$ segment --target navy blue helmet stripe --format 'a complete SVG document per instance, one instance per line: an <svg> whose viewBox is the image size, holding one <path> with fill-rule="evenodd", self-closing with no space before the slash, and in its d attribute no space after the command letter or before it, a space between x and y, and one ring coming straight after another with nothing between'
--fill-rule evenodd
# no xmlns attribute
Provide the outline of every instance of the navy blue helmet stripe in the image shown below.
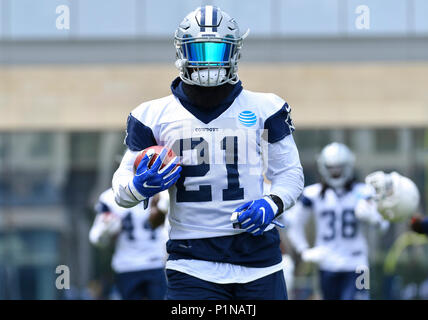
<svg viewBox="0 0 428 320"><path fill-rule="evenodd" d="M205 18L206 20L205 13L206 8L204 5L201 9L201 26L200 30L201 32L205 32Z"/></svg>
<svg viewBox="0 0 428 320"><path fill-rule="evenodd" d="M212 25L213 25L212 31L215 32L217 32L217 18L218 8L214 6L213 9L212 21L213 21Z"/></svg>

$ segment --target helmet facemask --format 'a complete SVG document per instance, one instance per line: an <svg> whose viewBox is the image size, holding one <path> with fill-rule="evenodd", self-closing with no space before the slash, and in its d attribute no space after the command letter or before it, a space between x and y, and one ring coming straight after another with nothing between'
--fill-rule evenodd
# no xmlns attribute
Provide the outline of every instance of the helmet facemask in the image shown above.
<svg viewBox="0 0 428 320"><path fill-rule="evenodd" d="M366 177L365 181L367 184L372 186L375 192L374 198L377 202L384 201L388 202L389 204L393 205L392 200L394 197L394 186L391 174L386 174L382 171L378 171L373 173Z"/></svg>
<svg viewBox="0 0 428 320"><path fill-rule="evenodd" d="M348 164L341 164L329 165L323 164L319 169L321 175L323 179L330 186L334 188L339 188L344 187L347 182L352 178L353 172L353 168Z"/></svg>
<svg viewBox="0 0 428 320"><path fill-rule="evenodd" d="M180 25L175 34L176 61L176 65L180 72L180 77L185 83L195 85L209 87L218 86L227 83L233 84L237 83L239 79L237 74L238 66L243 39L248 35L248 31L243 36L239 36L239 30L235 21L219 9L215 8L221 16L217 26L202 27L198 21L198 16L202 8L198 8L196 11L188 15Z"/></svg>

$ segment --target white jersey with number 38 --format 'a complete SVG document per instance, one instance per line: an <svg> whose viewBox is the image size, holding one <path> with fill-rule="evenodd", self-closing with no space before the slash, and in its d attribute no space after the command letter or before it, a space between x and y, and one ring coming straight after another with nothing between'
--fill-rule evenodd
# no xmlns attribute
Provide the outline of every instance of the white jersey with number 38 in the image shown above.
<svg viewBox="0 0 428 320"><path fill-rule="evenodd" d="M360 183L355 183L349 191L336 192L330 188L326 189L324 193L322 191L322 185L318 183L305 188L302 196L296 206L287 212L285 216L290 226L288 233L289 237L298 252L302 252L309 247L306 239L304 227L310 216L313 215L315 221L316 235L314 247L324 248L325 255L319 265L320 269L328 271L355 271L358 266L368 266L368 250L365 237L361 229L362 225L355 215L355 208L359 200L365 196L369 191L367 185Z"/></svg>

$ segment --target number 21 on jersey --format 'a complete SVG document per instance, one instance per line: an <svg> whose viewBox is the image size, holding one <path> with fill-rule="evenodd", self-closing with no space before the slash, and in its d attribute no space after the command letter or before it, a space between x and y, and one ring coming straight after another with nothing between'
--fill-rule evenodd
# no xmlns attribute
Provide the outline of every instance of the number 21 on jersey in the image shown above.
<svg viewBox="0 0 428 320"><path fill-rule="evenodd" d="M199 190L186 190L184 183L186 177L203 177L210 171L210 162L205 159L210 159L209 148L208 142L203 137L191 138L177 140L174 144L173 149L178 156L182 157L184 151L196 150L197 156L198 164L194 165L182 165L182 169L181 176L176 184L177 192L176 202L203 202L212 201L212 186L208 184L203 184L199 185ZM238 137L234 136L226 136L220 141L219 145L214 147L224 152L227 175L227 188L222 190L222 200L225 201L244 199L244 189L240 187L238 167Z"/></svg>

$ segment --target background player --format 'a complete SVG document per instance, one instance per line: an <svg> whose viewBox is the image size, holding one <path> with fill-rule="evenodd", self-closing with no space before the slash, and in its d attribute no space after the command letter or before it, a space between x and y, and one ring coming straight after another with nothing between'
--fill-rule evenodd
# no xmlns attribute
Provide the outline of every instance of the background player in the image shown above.
<svg viewBox="0 0 428 320"><path fill-rule="evenodd" d="M397 172L386 173L382 171L377 171L368 175L365 179L367 184L373 187L373 194L367 198L366 202L375 204L377 209L385 219L396 222L408 219L417 211L420 200L419 190L413 181Z"/></svg>
<svg viewBox="0 0 428 320"><path fill-rule="evenodd" d="M97 213L89 235L90 242L97 246L104 246L114 239L116 243L112 263L112 267L116 274L116 284L122 299L151 299L160 300L165 298L166 288L166 281L164 268L166 257L165 246L167 235L164 226L165 215L168 209L168 195L161 193L152 198L148 208L144 209L142 203L132 208L126 209L115 204L113 189L110 188L102 193L96 206Z"/></svg>
<svg viewBox="0 0 428 320"><path fill-rule="evenodd" d="M368 292L364 290L358 290L356 286L357 268L368 268L368 250L366 240L361 229L361 222L364 221L376 226L385 231L388 227L389 223L383 219L379 213L370 206L367 210L361 209L356 215L356 209L359 205L360 200L372 192L370 187L362 183L358 183L354 177L354 155L345 145L338 143L331 143L323 148L317 162L318 168L322 182L306 187L297 205L290 210L286 215L289 225L287 234L303 261L318 263L320 271L321 290L324 299L368 299ZM314 247L310 249L305 234L304 226L313 213L316 226L316 238Z"/></svg>
<svg viewBox="0 0 428 320"><path fill-rule="evenodd" d="M168 299L283 299L287 297L282 267L279 235L273 224L275 218L295 203L303 188L303 172L292 134L294 128L289 114L291 109L284 100L273 94L257 93L243 89L237 73L237 65L243 40L248 33L241 35L236 21L217 7L203 6L188 14L176 31L175 40L177 55L176 65L181 75L173 81L171 88L173 94L164 98L144 103L133 111L128 119L126 144L129 148L113 178L116 201L123 206L132 206L160 191L169 188L171 206L169 218L171 230L167 248L169 255L167 265ZM138 151L153 145L164 145L172 148L181 159L180 169L173 169L178 160L171 161L162 171L158 170L167 151L162 152L151 168L147 168L148 159L143 158L134 177L132 166ZM263 194L263 173L266 166L266 177L272 182L271 195Z"/></svg>
<svg viewBox="0 0 428 320"><path fill-rule="evenodd" d="M418 209L420 202L420 194L418 189L414 182L408 178L403 176L397 172L386 173L382 171L378 171L370 174L366 177L366 183L372 185L375 193L372 198L379 212L387 219L393 221L401 221L409 219L412 215L410 226L413 231L423 234L428 234L428 218L425 218L419 215L415 215Z"/></svg>

